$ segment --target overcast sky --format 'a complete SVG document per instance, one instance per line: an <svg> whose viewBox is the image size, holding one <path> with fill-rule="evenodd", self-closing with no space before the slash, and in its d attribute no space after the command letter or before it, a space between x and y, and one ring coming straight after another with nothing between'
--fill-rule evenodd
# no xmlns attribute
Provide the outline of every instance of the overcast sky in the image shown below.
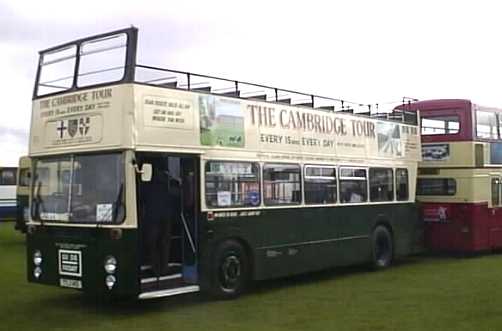
<svg viewBox="0 0 502 331"><path fill-rule="evenodd" d="M42 1L0 0L0 95L1 99L0 142L0 165L15 165L19 156L27 151L32 91L39 50L75 39L134 25L139 28L139 63L218 76L366 103L381 103L398 100L405 96L421 99L442 98L467 98L484 105L502 107L502 51L500 39L502 21L496 1L409 1L405 0L395 1L280 1L167 1Z"/></svg>

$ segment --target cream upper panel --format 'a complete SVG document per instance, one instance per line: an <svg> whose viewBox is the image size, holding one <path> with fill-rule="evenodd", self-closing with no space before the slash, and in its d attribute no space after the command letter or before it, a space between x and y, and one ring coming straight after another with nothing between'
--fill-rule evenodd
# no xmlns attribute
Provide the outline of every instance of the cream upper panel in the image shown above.
<svg viewBox="0 0 502 331"><path fill-rule="evenodd" d="M307 108L205 94L201 93L134 84L124 84L80 91L34 100L30 140L30 156L110 149L125 149L173 151L203 153L209 150L221 150L254 153L261 158L271 158L280 154L311 158L317 156L328 160L332 157L365 160L369 159L418 161L420 157L420 138L416 126L407 125L347 114L327 112Z"/></svg>
<svg viewBox="0 0 502 331"><path fill-rule="evenodd" d="M500 153L499 149L500 143L494 143L475 141L466 141L464 142L452 142L430 143L422 144L422 162L418 165L421 167L432 167L436 168L449 167L481 167L485 166L492 167L500 167Z"/></svg>
<svg viewBox="0 0 502 331"><path fill-rule="evenodd" d="M333 113L275 103L239 99L186 91L139 85L134 85L134 97L136 116L136 148L140 150L175 150L180 147L185 151L204 152L211 150L224 150L239 153L243 151L256 153L259 158L268 158L280 154L325 157L329 155L359 159L420 160L420 138L417 132L417 127L340 113Z"/></svg>
<svg viewBox="0 0 502 331"><path fill-rule="evenodd" d="M80 151L90 151L102 149L125 148L132 148L134 136L132 128L134 122L133 99L133 85L127 84L85 90L34 100L33 105L29 147L30 156L44 155Z"/></svg>
<svg viewBox="0 0 502 331"><path fill-rule="evenodd" d="M491 178L498 177L502 177L502 168L489 168L467 169L455 169L449 168L447 169L439 169L439 173L435 175L419 175L419 178L445 178L454 179L456 182L456 191L454 195L422 196L424 195L417 196L417 200L424 202L449 202L454 203L477 202L484 202L489 201L491 204Z"/></svg>
<svg viewBox="0 0 502 331"><path fill-rule="evenodd" d="M427 143L422 145L422 162L418 165L421 167L471 167L475 166L475 143L471 141L469 142L456 142L434 143Z"/></svg>

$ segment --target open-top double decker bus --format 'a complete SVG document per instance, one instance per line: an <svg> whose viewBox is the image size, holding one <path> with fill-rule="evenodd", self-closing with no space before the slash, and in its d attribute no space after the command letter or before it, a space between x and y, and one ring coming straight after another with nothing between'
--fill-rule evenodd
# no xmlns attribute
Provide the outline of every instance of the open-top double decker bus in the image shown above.
<svg viewBox="0 0 502 331"><path fill-rule="evenodd" d="M422 213L425 224L425 242L427 247L433 250L460 252L476 252L502 248L502 208L501 200L502 156L502 109L479 106L468 100L456 99L442 99L416 102L399 108L409 110L420 110L422 143L422 161L419 165L419 171L417 187L417 198L422 204Z"/></svg>
<svg viewBox="0 0 502 331"><path fill-rule="evenodd" d="M416 114L402 110L373 117L349 113L341 101L264 86L136 64L137 29L132 28L70 42L41 52L34 93L29 155L32 161L30 216L27 232L28 277L30 282L74 288L99 297L134 297L145 299L204 290L223 298L236 297L249 281L289 275L341 265L370 262L376 268L386 268L394 258L418 251L421 247L422 229L415 203L415 183L420 144Z"/></svg>
<svg viewBox="0 0 502 331"><path fill-rule="evenodd" d="M15 220L16 216L16 175L17 169L14 167L0 167L0 221L4 221L8 220L10 221Z"/></svg>

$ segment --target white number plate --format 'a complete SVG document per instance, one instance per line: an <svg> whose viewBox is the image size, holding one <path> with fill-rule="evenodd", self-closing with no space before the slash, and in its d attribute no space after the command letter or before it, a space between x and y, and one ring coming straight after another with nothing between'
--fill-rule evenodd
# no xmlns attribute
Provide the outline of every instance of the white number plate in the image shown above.
<svg viewBox="0 0 502 331"><path fill-rule="evenodd" d="M60 286L63 287L73 288L80 289L82 288L82 282L81 280L69 279L65 279L61 278L60 281Z"/></svg>

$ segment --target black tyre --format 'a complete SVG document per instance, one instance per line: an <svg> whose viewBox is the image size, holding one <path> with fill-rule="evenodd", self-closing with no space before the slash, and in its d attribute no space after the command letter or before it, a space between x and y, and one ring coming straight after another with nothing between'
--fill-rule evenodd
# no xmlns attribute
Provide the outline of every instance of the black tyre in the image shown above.
<svg viewBox="0 0 502 331"><path fill-rule="evenodd" d="M228 240L219 244L214 252L211 267L211 282L209 290L213 296L222 299L231 299L240 295L245 289L250 277L250 268L249 259L243 246L235 240Z"/></svg>
<svg viewBox="0 0 502 331"><path fill-rule="evenodd" d="M383 269L388 267L391 265L393 258L393 243L392 236L390 232L385 226L379 225L374 230L372 236L372 248L373 258L372 265L374 269Z"/></svg>

